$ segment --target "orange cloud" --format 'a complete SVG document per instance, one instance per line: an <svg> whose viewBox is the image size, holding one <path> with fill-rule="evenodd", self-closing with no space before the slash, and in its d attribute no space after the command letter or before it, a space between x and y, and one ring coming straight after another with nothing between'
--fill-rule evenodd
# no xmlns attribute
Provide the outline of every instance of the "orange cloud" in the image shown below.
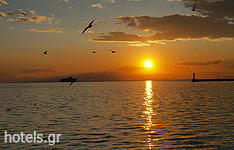
<svg viewBox="0 0 234 150"><path fill-rule="evenodd" d="M4 5L8 5L8 3L4 0L0 0L0 6Z"/></svg>
<svg viewBox="0 0 234 150"><path fill-rule="evenodd" d="M0 12L0 19L2 17L6 17L8 15L6 13L2 12Z"/></svg>
<svg viewBox="0 0 234 150"><path fill-rule="evenodd" d="M35 22L39 23L40 22L46 20L47 17L45 16L32 16L30 17L19 17L15 20L18 22L25 21Z"/></svg>
<svg viewBox="0 0 234 150"><path fill-rule="evenodd" d="M103 8L103 6L99 3L91 5L91 7Z"/></svg>
<svg viewBox="0 0 234 150"><path fill-rule="evenodd" d="M61 33L62 31L58 29L36 29L32 28L27 31L41 32L50 32Z"/></svg>
<svg viewBox="0 0 234 150"><path fill-rule="evenodd" d="M7 18L7 22L14 22L14 19L13 18L9 18L8 20Z"/></svg>

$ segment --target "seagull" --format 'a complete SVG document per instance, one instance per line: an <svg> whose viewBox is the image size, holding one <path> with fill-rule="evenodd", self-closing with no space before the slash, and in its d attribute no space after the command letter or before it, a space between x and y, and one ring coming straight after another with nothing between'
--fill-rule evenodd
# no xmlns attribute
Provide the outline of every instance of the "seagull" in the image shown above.
<svg viewBox="0 0 234 150"><path fill-rule="evenodd" d="M195 4L192 10L193 11L195 11L196 6Z"/></svg>
<svg viewBox="0 0 234 150"><path fill-rule="evenodd" d="M97 52L95 51L91 52L95 54Z"/></svg>
<svg viewBox="0 0 234 150"><path fill-rule="evenodd" d="M44 54L47 55L47 51L44 51Z"/></svg>
<svg viewBox="0 0 234 150"><path fill-rule="evenodd" d="M8 107L7 109L6 107L6 111L9 111L7 112L11 111L12 107Z"/></svg>
<svg viewBox="0 0 234 150"><path fill-rule="evenodd" d="M82 34L84 34L88 28L91 28L93 23L95 20L91 21L93 22L89 22L91 23L83 30Z"/></svg>
<svg viewBox="0 0 234 150"><path fill-rule="evenodd" d="M75 80L74 78L72 82L71 80L70 86L75 82L77 82L75 81L79 78L75 78Z"/></svg>
<svg viewBox="0 0 234 150"><path fill-rule="evenodd" d="M116 51L114 50L109 50L113 53L116 53Z"/></svg>

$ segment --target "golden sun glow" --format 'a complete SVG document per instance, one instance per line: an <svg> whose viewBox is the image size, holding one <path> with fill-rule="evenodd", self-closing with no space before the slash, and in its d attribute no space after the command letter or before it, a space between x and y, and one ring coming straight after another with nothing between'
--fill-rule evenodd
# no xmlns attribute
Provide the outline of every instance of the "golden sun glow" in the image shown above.
<svg viewBox="0 0 234 150"><path fill-rule="evenodd" d="M150 61L145 61L144 63L144 67L148 68L152 68L153 67L153 63Z"/></svg>

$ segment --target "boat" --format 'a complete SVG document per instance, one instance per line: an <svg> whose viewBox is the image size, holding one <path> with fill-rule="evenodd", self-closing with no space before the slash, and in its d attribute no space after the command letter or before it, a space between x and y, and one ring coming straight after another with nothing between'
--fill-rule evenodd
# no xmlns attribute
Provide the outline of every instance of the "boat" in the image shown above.
<svg viewBox="0 0 234 150"><path fill-rule="evenodd" d="M217 81L234 81L234 78L226 79L196 79L195 74L196 73L193 73L193 77L192 82L204 82Z"/></svg>

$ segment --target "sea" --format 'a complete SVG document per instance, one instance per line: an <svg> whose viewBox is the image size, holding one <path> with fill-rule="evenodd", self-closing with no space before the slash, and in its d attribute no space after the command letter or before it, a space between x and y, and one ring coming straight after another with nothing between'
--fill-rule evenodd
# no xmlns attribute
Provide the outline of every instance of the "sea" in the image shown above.
<svg viewBox="0 0 234 150"><path fill-rule="evenodd" d="M57 150L104 150L117 149L121 150L126 149L136 150L147 149L210 149L229 150L234 149L234 82L201 82L193 83L190 81L121 81L116 82L76 82L71 86L67 83L18 83L0 84L0 150L40 150L44 149ZM42 140L37 139L38 134L43 135Z"/></svg>

